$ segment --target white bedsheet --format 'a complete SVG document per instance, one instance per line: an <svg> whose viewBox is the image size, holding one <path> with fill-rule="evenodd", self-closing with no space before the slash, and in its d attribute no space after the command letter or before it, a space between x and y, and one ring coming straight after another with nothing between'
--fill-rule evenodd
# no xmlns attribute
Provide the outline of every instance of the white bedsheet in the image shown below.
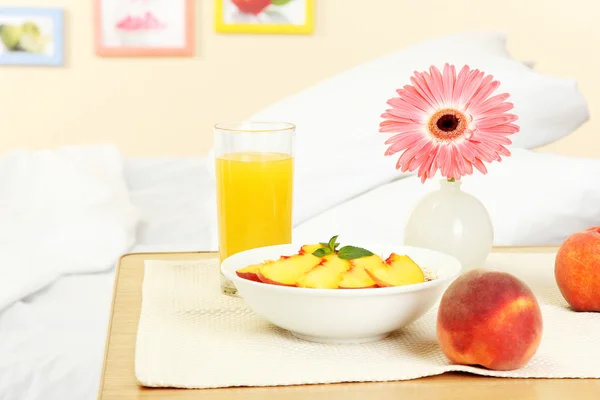
<svg viewBox="0 0 600 400"><path fill-rule="evenodd" d="M133 246L139 213L129 200L129 192L123 174L123 160L116 148L105 146L89 147L66 147L56 150L30 151L20 150L9 153L0 158L0 317L0 399L92 399L98 377L98 358L101 353L109 301L114 261Z"/></svg>
<svg viewBox="0 0 600 400"><path fill-rule="evenodd" d="M123 178L123 163L120 154L113 147L98 147L82 148L66 147L58 150L28 151L14 151L0 158L0 310L50 284L60 276L66 274L97 272L108 269L115 258L134 244L138 212L129 202L128 191Z"/></svg>
<svg viewBox="0 0 600 400"><path fill-rule="evenodd" d="M102 362L106 330L112 293L114 268L103 272L61 277L57 282L41 291L25 298L0 314L0 400L52 400L56 399L89 400L96 399ZM137 226L135 246L126 252L202 250L213 249L215 242L211 236L208 204L212 201L210 195L213 183L207 158L162 158L158 159L130 159L125 162L125 180L129 190L130 201L138 210L141 222ZM350 229L346 233L337 231L336 218L369 197L377 205L374 191L331 210L295 229L295 233L305 238L318 227L322 228L324 221L329 221L328 229L353 237ZM389 184L378 191L391 189ZM351 226L353 230L363 228ZM368 219L362 224L369 225Z"/></svg>
<svg viewBox="0 0 600 400"><path fill-rule="evenodd" d="M157 249L190 251L207 250L211 248L209 208L207 204L214 182L209 173L207 157L187 158L153 158L127 159L125 165L125 174L131 201L141 212L141 221L138 227L136 244L152 250Z"/></svg>
<svg viewBox="0 0 600 400"><path fill-rule="evenodd" d="M109 267L105 272L65 276L52 285L16 303L0 314L0 400L89 400L96 399L103 358L105 338L113 287L114 269ZM205 206L208 177L205 158L161 158L157 159L127 159L124 166L124 178L129 190L130 201L139 212L140 222L137 227L136 245L121 252L171 251L200 250L211 248Z"/></svg>

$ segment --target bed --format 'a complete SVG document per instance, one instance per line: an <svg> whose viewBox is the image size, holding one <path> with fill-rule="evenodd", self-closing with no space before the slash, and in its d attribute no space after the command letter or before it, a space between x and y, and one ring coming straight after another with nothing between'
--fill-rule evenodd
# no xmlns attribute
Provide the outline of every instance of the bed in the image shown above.
<svg viewBox="0 0 600 400"><path fill-rule="evenodd" d="M217 250L214 211L214 183L211 156L195 157L127 158L110 146L73 146L58 150L34 152L20 151L4 156L0 162L0 189L5 193L25 193L27 201L16 195L0 201L8 225L0 228L4 265L0 271L10 282L0 287L0 366L0 400L92 399L96 397L113 282L114 262L119 255L128 252ZM294 239L313 241L316 234L324 231L342 235L346 241L368 241L402 242L402 225L413 203L436 183L422 185L413 174L399 174L393 167L395 161L381 157L381 138L368 127L377 124L382 105L378 102L398 83L385 77L399 74L395 65L413 73L406 60L413 60L416 67L450 57L488 67L501 76L518 100L525 134L516 139L512 158L490 170L489 176L467 180L464 187L485 202L495 223L495 245L559 244L570 232L600 223L600 160L530 151L566 136L588 119L587 105L573 81L536 75L529 66L516 62L504 53L501 35L460 35L425 43L344 72L312 88L293 95L255 113L251 119L284 119L296 122L303 132L297 143L294 228ZM316 200L314 194L319 187L314 178L325 170L337 176L329 191ZM311 146L315 139L316 134L325 146L338 142L338 153L332 157ZM58 209L74 229L57 232L56 227L66 225L50 215ZM348 96L345 88L351 81L363 96ZM339 104L337 108L323 111L320 102ZM447 49L449 44L461 51L448 54L436 50ZM48 235L36 237L40 230ZM23 267L21 273L11 266Z"/></svg>

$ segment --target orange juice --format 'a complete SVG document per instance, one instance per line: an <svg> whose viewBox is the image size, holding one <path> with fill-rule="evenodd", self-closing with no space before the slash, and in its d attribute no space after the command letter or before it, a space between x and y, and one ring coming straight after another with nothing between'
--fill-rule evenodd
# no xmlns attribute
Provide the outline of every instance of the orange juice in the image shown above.
<svg viewBox="0 0 600 400"><path fill-rule="evenodd" d="M244 152L225 154L216 158L216 170L219 223L219 249L221 261L231 255L247 249L291 242L292 214L293 158L288 154L276 153L261 153Z"/></svg>

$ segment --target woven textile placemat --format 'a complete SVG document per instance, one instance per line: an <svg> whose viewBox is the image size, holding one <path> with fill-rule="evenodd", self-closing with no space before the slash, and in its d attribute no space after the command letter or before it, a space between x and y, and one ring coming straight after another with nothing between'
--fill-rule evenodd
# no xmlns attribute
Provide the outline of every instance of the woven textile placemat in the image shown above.
<svg viewBox="0 0 600 400"><path fill-rule="evenodd" d="M544 328L542 343L534 358L523 368L513 371L493 371L475 367L452 365L442 353L436 340L436 308L409 326L380 341L361 344L337 345L313 343L294 338L289 332L272 325L254 314L242 299L221 295L219 288L218 264L217 259L191 262L146 261L141 312L135 354L135 374L140 384L148 387L210 388L240 386L270 386L325 383L406 380L456 371L463 371L481 375L512 378L600 378L600 313L578 313L569 309L556 286L553 271L555 254L541 253L517 254L492 252L487 263L487 267L512 273L525 281L535 293L542 309Z"/></svg>

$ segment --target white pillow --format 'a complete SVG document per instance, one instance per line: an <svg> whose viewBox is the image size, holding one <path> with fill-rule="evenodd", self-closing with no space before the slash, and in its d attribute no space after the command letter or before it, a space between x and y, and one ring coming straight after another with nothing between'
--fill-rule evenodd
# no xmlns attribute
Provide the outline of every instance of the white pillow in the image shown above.
<svg viewBox="0 0 600 400"><path fill-rule="evenodd" d="M301 92L283 99L253 115L252 120L284 120L297 124L296 157L296 182L294 220L297 224L352 197L403 176L395 170L396 157L383 157L387 135L378 132L381 113L387 108L386 101L395 95L395 90L407 83L415 70L425 70L432 64L440 66L447 62L460 66L467 64L493 75L502 82L499 91L511 93L511 100L515 105L514 113L518 113L521 132L511 137L516 147L532 148L549 143L569 134L588 119L587 105L575 81L538 74L527 65L511 59L506 50L504 35L495 33L476 33L450 35L418 44L352 68Z"/></svg>
<svg viewBox="0 0 600 400"><path fill-rule="evenodd" d="M463 178L462 189L478 198L487 208L494 226L494 245L516 245L559 244L572 233L600 223L600 159L575 158L547 153L538 153L522 149L512 149L513 155L502 162L489 165L488 175L476 174ZM431 180L422 185L415 175L380 187L331 209L301 224L294 229L294 240L305 242L323 241L335 234L340 234L340 240L345 243L403 243L404 225L412 208L424 194L439 187L439 180Z"/></svg>

